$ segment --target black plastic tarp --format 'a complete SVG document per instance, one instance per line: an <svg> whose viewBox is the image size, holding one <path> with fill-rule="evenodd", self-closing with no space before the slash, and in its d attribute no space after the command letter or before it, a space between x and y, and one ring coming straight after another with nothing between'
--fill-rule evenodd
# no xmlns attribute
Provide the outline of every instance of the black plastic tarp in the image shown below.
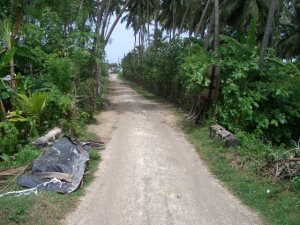
<svg viewBox="0 0 300 225"><path fill-rule="evenodd" d="M79 186L83 177L86 165L86 163L89 159L89 154L81 144L73 141L68 137L63 137L55 142L47 151L44 155L40 156L33 164L31 173L21 176L17 181L18 184L24 187L31 188L37 187L38 190L44 190L54 192L65 193L69 193L75 191ZM52 178L43 178L39 175L46 172L54 172L66 174L72 179L68 181L61 180L61 182L49 182Z"/></svg>

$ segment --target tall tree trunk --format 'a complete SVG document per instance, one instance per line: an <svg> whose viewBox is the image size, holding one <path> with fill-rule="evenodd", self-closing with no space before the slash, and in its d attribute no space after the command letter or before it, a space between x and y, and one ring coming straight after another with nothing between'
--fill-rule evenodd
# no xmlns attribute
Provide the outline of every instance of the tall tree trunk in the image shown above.
<svg viewBox="0 0 300 225"><path fill-rule="evenodd" d="M128 5L130 1L131 0L127 0L126 2L117 16L108 33L106 37L105 38L105 46L106 46L108 42L110 37L116 26L122 16Z"/></svg>
<svg viewBox="0 0 300 225"><path fill-rule="evenodd" d="M214 32L214 51L217 52L218 52L220 45L220 38L219 27L220 29L219 22L219 0L214 0L214 18L215 24L214 29L215 27Z"/></svg>
<svg viewBox="0 0 300 225"><path fill-rule="evenodd" d="M210 38L211 37L212 29L214 25L214 10L213 8L212 14L211 14L209 23L208 28L207 35L205 41L205 47L204 45L205 50L208 50Z"/></svg>
<svg viewBox="0 0 300 225"><path fill-rule="evenodd" d="M158 31L159 15L159 2L156 6L155 11L155 15L154 30L154 42L157 43L158 39Z"/></svg>
<svg viewBox="0 0 300 225"><path fill-rule="evenodd" d="M6 118L6 113L4 105L2 99L0 99L0 122L5 120Z"/></svg>
<svg viewBox="0 0 300 225"><path fill-rule="evenodd" d="M208 8L210 4L211 0L207 0L206 4L201 16L199 23L197 25L195 32L195 37L197 38L199 34L200 30L200 29L202 26L202 24L206 15Z"/></svg>
<svg viewBox="0 0 300 225"><path fill-rule="evenodd" d="M147 36L148 46L150 46L150 11L149 13L150 9L149 4L149 0L147 0Z"/></svg>
<svg viewBox="0 0 300 225"><path fill-rule="evenodd" d="M14 61L14 57L12 57L9 63L10 64L10 68L11 82L11 86L14 91L16 88L16 79L15 68Z"/></svg>
<svg viewBox="0 0 300 225"><path fill-rule="evenodd" d="M186 9L180 25L180 27L178 31L178 36L180 36L181 32L182 34L184 23L185 21L188 13L190 9L191 0L190 2L189 0L189 3Z"/></svg>
<svg viewBox="0 0 300 225"><path fill-rule="evenodd" d="M100 31L104 10L105 2L106 4L107 0L102 1L98 0L97 3L98 3L97 8L97 12L96 16L97 18L95 30L94 48L95 66L95 76L97 84L96 91L96 97L95 99L97 99L101 97L101 88L102 84L101 75L101 67L102 49ZM94 109L98 108L97 107L97 101L95 100L94 105Z"/></svg>
<svg viewBox="0 0 300 225"><path fill-rule="evenodd" d="M274 15L278 4L278 0L271 0L268 16L265 30L261 47L260 55L259 60L259 61L261 65L264 61L265 55L269 40L270 34L272 29L272 25L274 20Z"/></svg>
<svg viewBox="0 0 300 225"><path fill-rule="evenodd" d="M107 23L105 33L103 37L106 37L107 35L107 34L109 27L111 19L111 18L113 14L111 13L109 16L108 21L108 25Z"/></svg>
<svg viewBox="0 0 300 225"><path fill-rule="evenodd" d="M95 25L95 34L96 34L94 39L93 52L96 52L96 45L101 42L100 36L100 32L102 21L103 15L105 8L105 7L107 0L97 0L96 16Z"/></svg>
<svg viewBox="0 0 300 225"><path fill-rule="evenodd" d="M8 45L8 50L10 50L14 45L14 43L21 29L22 29L24 17L24 12L22 7L19 7L17 14L16 22L15 22L11 35L11 43L9 47ZM12 89L15 90L16 86L16 78L14 61L14 57L12 57L10 61L10 69L11 81Z"/></svg>
<svg viewBox="0 0 300 225"><path fill-rule="evenodd" d="M172 2L173 6L172 8L173 12L172 15L173 13L172 20L172 33L173 31L172 35L172 38L175 38L176 26L176 1L174 0Z"/></svg>
<svg viewBox="0 0 300 225"><path fill-rule="evenodd" d="M80 14L81 8L82 10L83 2L85 0L81 0L78 10L77 17L76 17L77 19Z"/></svg>
<svg viewBox="0 0 300 225"><path fill-rule="evenodd" d="M104 17L101 30L101 36L104 40L104 36L106 28L109 15L109 11L111 6L112 0L110 0L106 3L105 8Z"/></svg>

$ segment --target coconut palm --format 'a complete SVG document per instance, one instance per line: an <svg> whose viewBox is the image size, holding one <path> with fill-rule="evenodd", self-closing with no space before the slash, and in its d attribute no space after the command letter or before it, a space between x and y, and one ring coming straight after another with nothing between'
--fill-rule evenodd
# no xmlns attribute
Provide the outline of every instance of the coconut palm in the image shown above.
<svg viewBox="0 0 300 225"><path fill-rule="evenodd" d="M266 49L268 45L270 35L273 25L274 18L275 12L278 6L278 0L271 0L268 16L265 30L262 43L261 46L260 56L259 59L260 63L263 63L265 55Z"/></svg>
<svg viewBox="0 0 300 225"><path fill-rule="evenodd" d="M300 0L297 0L293 2L287 2L286 5L287 11L289 12L289 16L282 21L281 22L281 27L280 31L281 35L281 40L278 42L277 47L279 52L282 57L291 58L298 56L300 53L300 44L299 46L300 40Z"/></svg>
<svg viewBox="0 0 300 225"><path fill-rule="evenodd" d="M227 34L236 38L240 38L240 35L246 34L248 26L254 18L257 22L259 36L261 37L263 33L266 22L268 11L268 0L223 0L220 5L220 12L221 20L223 23L223 29Z"/></svg>
<svg viewBox="0 0 300 225"><path fill-rule="evenodd" d="M10 21L8 20L4 20L0 21L0 40L8 52L9 51L13 48L14 42L13 38L12 37L12 26ZM13 82L12 83L13 89L14 87L15 72L14 65L14 59L12 56L9 63L10 65L10 70L11 78Z"/></svg>

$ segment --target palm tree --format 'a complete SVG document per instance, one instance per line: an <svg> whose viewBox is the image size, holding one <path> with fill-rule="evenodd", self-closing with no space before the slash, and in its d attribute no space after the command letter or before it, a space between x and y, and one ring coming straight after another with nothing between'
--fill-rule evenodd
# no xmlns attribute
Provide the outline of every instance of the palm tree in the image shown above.
<svg viewBox="0 0 300 225"><path fill-rule="evenodd" d="M278 0L271 0L268 16L267 20L266 27L264 34L262 43L261 48L259 60L260 64L262 64L264 60L265 55L269 40L269 39L273 24L275 12L278 4Z"/></svg>
<svg viewBox="0 0 300 225"><path fill-rule="evenodd" d="M217 52L218 52L220 45L220 35L219 18L219 0L214 0L214 51Z"/></svg>
<svg viewBox="0 0 300 225"><path fill-rule="evenodd" d="M9 51L13 48L14 42L13 38L12 37L12 26L10 21L8 20L2 20L4 21L0 21L0 42L1 40L4 44L7 50L8 51ZM13 90L15 87L15 75L14 62L14 58L12 57L9 64L10 64L10 73L12 81L13 82L11 82Z"/></svg>
<svg viewBox="0 0 300 225"><path fill-rule="evenodd" d="M166 31L170 32L170 38L175 38L176 29L180 26L180 22L183 15L185 11L185 5L183 0L173 0L169 1L165 0L166 1L162 1L162 5L161 6L162 10L160 16L160 21L163 27Z"/></svg>
<svg viewBox="0 0 300 225"><path fill-rule="evenodd" d="M201 28L204 21L204 19L208 10L208 8L210 4L211 0L207 0L206 5L205 3L205 8L203 9L201 17L199 23L197 25L195 32L195 37L198 37L199 31L200 33L200 28Z"/></svg>
<svg viewBox="0 0 300 225"><path fill-rule="evenodd" d="M121 18L123 14L127 8L130 2L130 0L127 0L122 7L120 11L117 15L116 18L108 32L105 38L105 45L107 44L110 37L117 24Z"/></svg>
<svg viewBox="0 0 300 225"><path fill-rule="evenodd" d="M209 22L208 28L207 31L207 35L205 40L205 44L204 46L205 50L208 50L210 39L212 31L214 24L214 10L213 10L210 17Z"/></svg>
<svg viewBox="0 0 300 225"><path fill-rule="evenodd" d="M263 0L223 0L220 5L220 17L223 22L223 26L228 35L232 36L237 39L239 39L241 35L246 34L248 27L253 19L257 20L257 24L259 33L259 37L261 37L264 31L263 27L265 26L268 11L268 7L267 2L269 1Z"/></svg>
<svg viewBox="0 0 300 225"><path fill-rule="evenodd" d="M298 56L300 53L300 44L299 46L300 40L300 0L297 0L291 4L286 2L285 6L287 10L286 10L289 14L288 13L288 17L284 18L285 20L281 22L281 27L280 31L281 35L281 40L278 42L277 47L279 52L282 57L291 58Z"/></svg>

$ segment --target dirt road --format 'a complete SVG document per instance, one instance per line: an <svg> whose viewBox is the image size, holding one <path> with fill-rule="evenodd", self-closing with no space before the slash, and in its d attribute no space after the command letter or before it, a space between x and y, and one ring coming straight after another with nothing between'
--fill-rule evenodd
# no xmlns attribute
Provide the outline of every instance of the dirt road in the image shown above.
<svg viewBox="0 0 300 225"><path fill-rule="evenodd" d="M213 177L190 144L186 141L184 136L174 125L176 120L170 111L170 107L144 99L129 87L113 76L111 80L111 92L112 110L105 112L98 118L101 124L92 126L88 129L110 139L102 155L103 160L96 174L96 180L90 185L77 210L69 215L63 223L68 224L95 225L199 225L262 224L259 218L231 194Z"/></svg>

